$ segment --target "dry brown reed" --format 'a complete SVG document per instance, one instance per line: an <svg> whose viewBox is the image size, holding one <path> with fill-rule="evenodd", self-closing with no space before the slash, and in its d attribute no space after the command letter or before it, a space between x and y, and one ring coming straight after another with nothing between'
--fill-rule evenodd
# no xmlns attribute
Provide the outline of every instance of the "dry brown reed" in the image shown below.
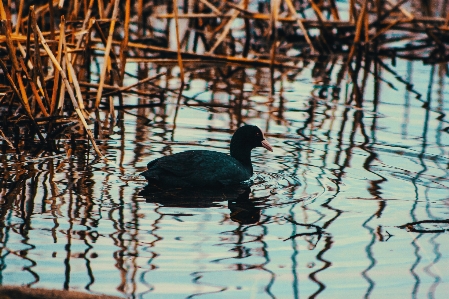
<svg viewBox="0 0 449 299"><path fill-rule="evenodd" d="M128 86L123 85L127 76L127 62L139 63L176 63L180 69L181 91L177 91L179 108L185 74L184 61L256 67L270 67L272 75L275 69L294 69L299 59L319 59L326 56L340 57L346 61L342 75L347 73L353 82L354 98L358 107L363 105L361 90L357 82L360 60L374 57L389 56L423 60L428 63L449 62L446 48L449 41L449 13L433 16L422 13L412 13L410 8L420 1L408 0L348 0L345 10L336 0L302 0L252 1L248 0L230 1L205 0L171 1L121 1L117 0L103 1L96 0L82 1L75 5L70 1L35 1L35 6L27 7L23 0L10 7L0 1L1 32L0 39L0 66L2 70L0 86L0 137L3 141L3 152L9 147L19 153L30 147L34 154L56 151L55 142L75 133L88 138L98 156L102 155L97 143L99 137L90 130L90 112L105 109L115 116L115 109L157 105L163 102L163 95L168 89L155 85L148 91L135 89L164 75L138 77L138 83ZM159 98L158 102L134 105L122 102L124 92L147 98ZM92 80L96 62L100 65L97 80ZM288 49L294 49L300 53L293 57L286 54ZM79 123L77 131L67 124ZM113 102L117 95L120 104ZM176 31L171 33L171 24ZM36 136L30 139L23 136Z"/></svg>

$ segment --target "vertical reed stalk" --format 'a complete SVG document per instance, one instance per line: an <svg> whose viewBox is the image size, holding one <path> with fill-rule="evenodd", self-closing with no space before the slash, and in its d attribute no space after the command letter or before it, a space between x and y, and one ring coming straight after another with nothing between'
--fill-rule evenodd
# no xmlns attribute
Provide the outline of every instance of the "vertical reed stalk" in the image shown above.
<svg viewBox="0 0 449 299"><path fill-rule="evenodd" d="M58 68L55 68L54 77L54 82L52 94L51 103L50 114L53 115L56 109L56 102L57 92L59 85L60 80L59 79L60 76L59 73L60 72ZM62 54L63 41L65 40L65 20L64 16L61 16L60 29L60 33L58 46L57 57L57 61L60 65L61 62Z"/></svg>
<svg viewBox="0 0 449 299"><path fill-rule="evenodd" d="M37 33L36 34L37 23L34 9L30 11L31 21L31 28L33 29L34 35L35 52L34 53L34 63L33 65L36 71L37 75L36 81L41 93L44 97L47 105L50 105L50 101L47 93L47 89L45 87L45 77L43 73L43 67L40 53L39 40Z"/></svg>
<svg viewBox="0 0 449 299"><path fill-rule="evenodd" d="M142 20L143 4L143 0L137 0L137 14L138 20Z"/></svg>
<svg viewBox="0 0 449 299"><path fill-rule="evenodd" d="M184 84L184 69L183 65L181 52L180 35L179 25L178 12L178 7L177 0L173 0L173 7L175 19L176 36L177 46L177 55L178 63L180 70L180 76L182 87Z"/></svg>
<svg viewBox="0 0 449 299"><path fill-rule="evenodd" d="M332 16L334 20L339 21L340 19L338 10L336 4L335 0L329 0L331 9Z"/></svg>
<svg viewBox="0 0 449 299"><path fill-rule="evenodd" d="M182 92L184 87L184 70L181 53L180 35L179 30L178 8L177 0L173 0L173 9L175 17L176 39L177 37L177 56L178 62L180 69L180 74L181 84L177 99L177 102L174 116L173 121L173 130L172 139L174 139L174 134L176 127L176 122L182 96Z"/></svg>
<svg viewBox="0 0 449 299"><path fill-rule="evenodd" d="M59 80L59 82L63 82L62 83L59 88L59 94L58 99L55 106L54 114L56 115L60 113L62 113L62 109L64 104L65 94L66 88L64 82L61 80ZM65 74L67 68L66 67L66 57L64 56L62 56L60 60L61 67L62 71L61 72ZM58 68L58 72L60 72L59 70Z"/></svg>
<svg viewBox="0 0 449 299"><path fill-rule="evenodd" d="M35 84L28 72L25 64L22 58L19 59L22 69L24 72L27 78L29 83L32 90L33 95L39 106L39 107L44 115L46 117L50 116L49 115L41 99Z"/></svg>
<svg viewBox="0 0 449 299"><path fill-rule="evenodd" d="M50 40L55 40L55 22L54 11L53 0L48 0L48 4L50 17ZM55 51L55 47L53 43L51 47L52 51Z"/></svg>
<svg viewBox="0 0 449 299"><path fill-rule="evenodd" d="M131 0L126 0L125 9L124 33L124 37L120 48L120 68L119 79L120 85L123 85L127 55L128 48L129 34L129 29L131 5Z"/></svg>
<svg viewBox="0 0 449 299"><path fill-rule="evenodd" d="M362 28L364 21L367 5L368 0L364 0L364 1L361 12L357 20L356 30L354 39L353 44L350 50L346 64L347 65L349 65L352 60L353 54L354 56L356 46L358 46L360 39Z"/></svg>
<svg viewBox="0 0 449 299"><path fill-rule="evenodd" d="M81 91L76 74L74 69L71 63L71 55L67 46L64 40L64 50L67 56L66 60L68 72L72 80L71 80L73 85L75 89L76 95L78 100L78 104L82 112L84 112L85 107Z"/></svg>
<svg viewBox="0 0 449 299"><path fill-rule="evenodd" d="M7 18L6 13L4 8L3 3L4 2L0 1L0 16L1 20L7 20Z"/></svg>
<svg viewBox="0 0 449 299"><path fill-rule="evenodd" d="M448 12L446 17L444 26L447 27L448 27L449 23L449 12Z"/></svg>
<svg viewBox="0 0 449 299"><path fill-rule="evenodd" d="M104 19L104 13L105 9L103 0L97 0L98 8L99 17L100 19Z"/></svg>
<svg viewBox="0 0 449 299"><path fill-rule="evenodd" d="M355 18L356 13L355 4L355 0L349 0L349 22L353 23Z"/></svg>
<svg viewBox="0 0 449 299"><path fill-rule="evenodd" d="M109 55L111 50L113 33L114 33L115 25L118 12L118 8L120 0L115 0L114 5L112 16L110 23L109 33L106 46L103 63L100 79L99 85L96 98L95 107L97 109L98 109L102 95L106 73L109 63L108 64L109 59Z"/></svg>
<svg viewBox="0 0 449 299"><path fill-rule="evenodd" d="M279 14L279 8L280 4L281 4L279 0L273 0L275 1L271 1L271 20L270 18L271 24L271 29L272 43L270 53L270 80L271 82L270 87L271 91L271 95L274 95L275 91L275 87L274 86L275 82L274 77L274 66L277 44L278 44L277 40L278 38L277 29L277 25Z"/></svg>
<svg viewBox="0 0 449 299"><path fill-rule="evenodd" d="M26 48L26 55L24 55L25 59L25 63L28 64L28 62L31 56L31 32L30 28L32 27L31 22L32 18L32 14L34 10L34 6L30 6L29 9L27 24L27 29Z"/></svg>
<svg viewBox="0 0 449 299"><path fill-rule="evenodd" d="M15 33L16 35L19 34L20 29L22 21L22 17L23 9L24 0L20 0L19 9L17 13L17 23L15 29Z"/></svg>

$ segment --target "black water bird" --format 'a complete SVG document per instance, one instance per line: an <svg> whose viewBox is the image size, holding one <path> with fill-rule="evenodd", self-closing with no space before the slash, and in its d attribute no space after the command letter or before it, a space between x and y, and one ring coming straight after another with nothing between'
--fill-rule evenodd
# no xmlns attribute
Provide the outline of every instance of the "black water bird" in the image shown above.
<svg viewBox="0 0 449 299"><path fill-rule="evenodd" d="M214 151L204 150L191 150L159 158L152 161L147 165L148 170L140 174L148 180L147 190L156 189L154 190L183 188L203 188L220 187L238 184L249 179L253 174L253 169L251 159L251 150L257 147L263 147L269 151L273 151L272 147L265 138L263 133L257 126L245 125L236 130L231 140L230 149L230 155Z"/></svg>

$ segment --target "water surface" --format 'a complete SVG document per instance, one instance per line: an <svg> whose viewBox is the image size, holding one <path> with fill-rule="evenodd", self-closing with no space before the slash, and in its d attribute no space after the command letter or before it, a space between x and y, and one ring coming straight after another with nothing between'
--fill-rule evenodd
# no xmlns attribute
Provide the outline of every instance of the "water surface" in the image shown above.
<svg viewBox="0 0 449 299"><path fill-rule="evenodd" d="M449 291L449 233L449 153L448 95L446 65L427 65L398 59L392 73L383 68L376 77L369 73L363 88L363 108L358 108L349 102L353 86L337 76L343 62L310 63L300 70L276 70L272 94L270 70L219 66L187 67L185 91L178 107L176 93L166 93L164 105L151 108L128 109L117 113L118 121L111 126L110 114L104 111L91 119L101 123L99 146L109 162L96 159L89 144L82 140L62 144L63 154L34 159L9 153L1 155L0 284L77 290L136 298L222 298L386 298L443 298ZM146 184L140 173L152 159L189 149L208 149L227 153L233 130L244 123L260 126L275 149L273 154L259 147L253 151L254 176L250 193L246 196L223 194L188 201L179 196L172 201L144 198L140 192ZM156 85L179 89L178 68L160 65L157 71L166 71L174 77L163 77ZM127 104L143 104L145 99L128 97ZM68 159L66 153L71 147L74 151Z"/></svg>

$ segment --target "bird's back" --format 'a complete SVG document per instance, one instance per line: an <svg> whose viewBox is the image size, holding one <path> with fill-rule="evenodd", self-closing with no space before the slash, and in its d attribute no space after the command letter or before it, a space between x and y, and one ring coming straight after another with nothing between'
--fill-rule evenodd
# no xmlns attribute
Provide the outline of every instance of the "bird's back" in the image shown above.
<svg viewBox="0 0 449 299"><path fill-rule="evenodd" d="M202 150L191 150L164 157L151 161L147 166L148 170L142 173L151 184L160 188L208 187L232 185L249 179L252 175L252 171L246 168L238 161L234 158L226 154L212 151Z"/></svg>

